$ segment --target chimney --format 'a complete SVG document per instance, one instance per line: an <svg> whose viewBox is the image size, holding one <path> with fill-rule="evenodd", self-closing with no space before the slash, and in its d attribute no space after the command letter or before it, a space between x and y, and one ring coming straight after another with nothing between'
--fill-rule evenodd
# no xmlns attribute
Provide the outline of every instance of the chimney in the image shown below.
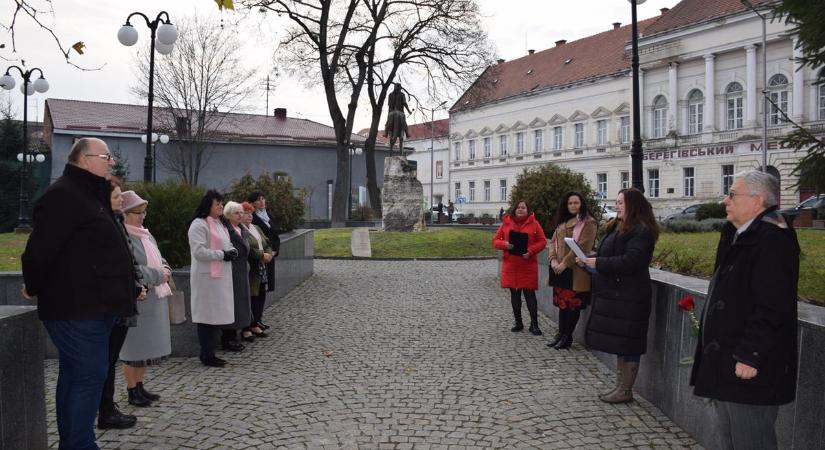
<svg viewBox="0 0 825 450"><path fill-rule="evenodd" d="M670 10L668 9L670 8L665 7L660 9L661 14L663 15Z"/></svg>
<svg viewBox="0 0 825 450"><path fill-rule="evenodd" d="M533 49L528 49L528 54L530 55L534 54L535 50Z"/></svg>
<svg viewBox="0 0 825 450"><path fill-rule="evenodd" d="M621 22L614 22L613 24L612 22L613 28L613 29L617 29L621 27Z"/></svg>
<svg viewBox="0 0 825 450"><path fill-rule="evenodd" d="M555 41L555 44L557 47L562 45L566 44L567 40L563 39Z"/></svg>
<svg viewBox="0 0 825 450"><path fill-rule="evenodd" d="M499 64L503 64L506 60L502 58L498 58L500 59L497 59L497 63Z"/></svg>
<svg viewBox="0 0 825 450"><path fill-rule="evenodd" d="M276 119L285 120L286 120L287 116L287 112L286 108L275 108L274 110L274 114L273 114Z"/></svg>

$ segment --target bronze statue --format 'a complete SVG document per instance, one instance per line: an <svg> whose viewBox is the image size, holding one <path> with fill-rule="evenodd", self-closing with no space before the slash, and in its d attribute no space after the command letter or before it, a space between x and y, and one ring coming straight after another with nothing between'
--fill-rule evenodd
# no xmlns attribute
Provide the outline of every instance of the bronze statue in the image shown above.
<svg viewBox="0 0 825 450"><path fill-rule="evenodd" d="M394 83L394 90L388 95L388 114L384 132L384 137L390 137L390 157L392 154L392 150L396 140L399 139L399 151L403 156L403 144L404 138L408 135L408 131L404 111L408 113L412 113L408 106L400 83Z"/></svg>

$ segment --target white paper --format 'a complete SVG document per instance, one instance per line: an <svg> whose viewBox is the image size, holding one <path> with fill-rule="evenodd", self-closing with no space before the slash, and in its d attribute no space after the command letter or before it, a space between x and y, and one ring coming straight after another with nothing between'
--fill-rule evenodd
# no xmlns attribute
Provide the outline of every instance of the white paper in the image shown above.
<svg viewBox="0 0 825 450"><path fill-rule="evenodd" d="M575 253L577 257L583 260L587 258L587 257L581 248L574 239L569 237L565 237L564 240L568 247Z"/></svg>

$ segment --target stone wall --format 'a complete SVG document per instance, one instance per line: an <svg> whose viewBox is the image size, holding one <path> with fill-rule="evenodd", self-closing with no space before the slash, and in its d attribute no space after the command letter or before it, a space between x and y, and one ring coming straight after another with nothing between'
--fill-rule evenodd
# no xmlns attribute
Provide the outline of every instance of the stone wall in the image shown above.
<svg viewBox="0 0 825 450"><path fill-rule="evenodd" d="M421 184L416 178L415 170L404 157L397 156L385 158L383 187L381 193L382 201L383 231L420 231L423 226L423 189Z"/></svg>

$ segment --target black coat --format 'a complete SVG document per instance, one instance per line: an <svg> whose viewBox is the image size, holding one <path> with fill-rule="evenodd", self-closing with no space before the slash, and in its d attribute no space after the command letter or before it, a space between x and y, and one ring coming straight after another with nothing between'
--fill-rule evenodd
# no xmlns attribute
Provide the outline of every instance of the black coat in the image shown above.
<svg viewBox="0 0 825 450"><path fill-rule="evenodd" d="M278 230L273 226L272 214L269 214L270 217L270 226L253 212L252 223L259 226L269 240L276 257L279 253L280 245L280 240L278 234ZM275 277L274 271L275 261L274 258L266 265L267 273L267 291L274 291Z"/></svg>
<svg viewBox="0 0 825 450"><path fill-rule="evenodd" d="M37 296L39 317L43 320L83 320L130 316L136 313L136 282L133 260L127 241L111 210L109 181L83 169L67 164L62 177L49 187L37 202L33 212L33 230L21 259L24 279L28 293Z"/></svg>
<svg viewBox="0 0 825 450"><path fill-rule="evenodd" d="M796 234L774 210L762 214L733 242L736 230L730 222L723 228L717 251L714 277L711 282L708 300L705 304L690 383L694 388L695 395L725 401L748 404L777 405L792 402L795 396L797 369L797 290L800 250ZM750 380L741 380L735 376L735 365L737 361L756 368L757 376Z"/></svg>
<svg viewBox="0 0 825 450"><path fill-rule="evenodd" d="M651 299L652 291L649 270L655 244L655 239L652 233L637 227L621 234L616 227L605 236L598 248L596 263L597 273L592 276L592 308L586 331L586 343L589 348L617 355L640 355L646 352L648 322L651 309Z"/></svg>

